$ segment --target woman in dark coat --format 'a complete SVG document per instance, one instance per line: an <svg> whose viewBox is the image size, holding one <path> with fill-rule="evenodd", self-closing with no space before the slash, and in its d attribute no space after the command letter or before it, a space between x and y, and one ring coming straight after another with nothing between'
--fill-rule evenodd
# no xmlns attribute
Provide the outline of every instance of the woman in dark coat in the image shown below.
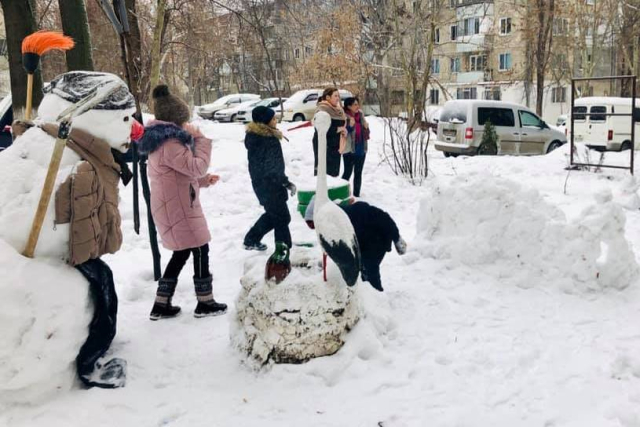
<svg viewBox="0 0 640 427"><path fill-rule="evenodd" d="M253 122L248 125L245 138L245 145L247 149L249 171L254 191L265 212L257 221L245 236L244 241L244 249L263 251L268 247L260 241L269 231L274 230L275 241L285 243L289 249L292 245L291 236L288 225L291 219L287 204L287 189L295 196L296 189L286 176L284 159L280 141L283 137L280 131L276 129L275 111L270 108L264 107L256 107L252 113Z"/></svg>
<svg viewBox="0 0 640 427"><path fill-rule="evenodd" d="M322 111L328 113L331 118L331 125L327 132L327 175L338 177L340 173L340 164L341 160L340 145L340 139L347 137L346 122L346 116L340 104L340 95L338 89L334 88L329 88L324 90L323 95L319 98L316 113ZM317 175L318 157L318 138L317 131L314 131L313 141L314 159L314 176Z"/></svg>

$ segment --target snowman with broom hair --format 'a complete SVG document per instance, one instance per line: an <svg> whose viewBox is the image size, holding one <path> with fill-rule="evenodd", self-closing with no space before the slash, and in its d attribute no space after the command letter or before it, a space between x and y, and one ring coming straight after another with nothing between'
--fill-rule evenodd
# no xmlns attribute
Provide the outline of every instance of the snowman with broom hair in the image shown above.
<svg viewBox="0 0 640 427"><path fill-rule="evenodd" d="M116 334L117 298L112 271L100 257L117 252L122 244L121 219L118 208L120 180L127 185L131 175L121 155L128 148L132 135L142 130L132 116L135 111L134 98L121 78L107 73L74 71L57 76L47 87L35 120L13 123L15 142L0 155L0 269L3 279L0 283L0 327L3 331L4 350L0 350L0 397L20 401L31 401L42 395L73 387L74 370L85 387L115 388L124 386L126 378L126 362L122 359L105 357ZM30 118L29 102L25 118Z"/></svg>

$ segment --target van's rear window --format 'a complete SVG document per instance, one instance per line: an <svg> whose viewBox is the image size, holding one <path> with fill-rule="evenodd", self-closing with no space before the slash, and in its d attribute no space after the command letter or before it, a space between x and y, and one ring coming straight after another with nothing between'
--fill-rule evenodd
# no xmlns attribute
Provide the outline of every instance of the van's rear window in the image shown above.
<svg viewBox="0 0 640 427"><path fill-rule="evenodd" d="M575 106L573 112L574 120L577 121L581 120L583 121L586 119L587 107L585 106Z"/></svg>
<svg viewBox="0 0 640 427"><path fill-rule="evenodd" d="M440 122L459 123L467 123L467 115L468 103L458 102L447 102L440 113Z"/></svg>
<svg viewBox="0 0 640 427"><path fill-rule="evenodd" d="M513 110L509 109L501 108L478 108L478 119L479 125L483 126L489 120L494 126L513 127L515 126L515 120Z"/></svg>
<svg viewBox="0 0 640 427"><path fill-rule="evenodd" d="M591 115L590 116L590 121L593 122L602 122L606 121L606 107L602 106L592 106L590 110Z"/></svg>

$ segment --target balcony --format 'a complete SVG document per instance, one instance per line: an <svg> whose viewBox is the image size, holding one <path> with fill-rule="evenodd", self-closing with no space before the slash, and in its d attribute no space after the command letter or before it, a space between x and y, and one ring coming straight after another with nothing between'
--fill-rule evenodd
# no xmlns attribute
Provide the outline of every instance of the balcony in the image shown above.
<svg viewBox="0 0 640 427"><path fill-rule="evenodd" d="M473 71L471 72L464 72L458 73L456 78L456 82L460 84L476 83L480 82L484 80L485 75L484 71Z"/></svg>
<svg viewBox="0 0 640 427"><path fill-rule="evenodd" d="M456 50L458 53L473 52L480 52L488 50L493 47L494 37L493 35L485 34L481 34L483 33L473 35L460 37L456 44Z"/></svg>

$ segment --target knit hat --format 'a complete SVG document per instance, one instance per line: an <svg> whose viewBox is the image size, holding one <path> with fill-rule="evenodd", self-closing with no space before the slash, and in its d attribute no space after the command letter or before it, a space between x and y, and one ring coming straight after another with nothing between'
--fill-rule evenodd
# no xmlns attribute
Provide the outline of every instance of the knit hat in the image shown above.
<svg viewBox="0 0 640 427"><path fill-rule="evenodd" d="M271 121L275 114L275 112L273 109L263 106L258 106L253 109L252 114L252 121L259 123L267 124Z"/></svg>
<svg viewBox="0 0 640 427"><path fill-rule="evenodd" d="M188 105L179 98L171 94L167 85L159 85L154 88L152 95L153 97L153 105L155 118L160 121L171 122L179 126L181 126L189 121L190 117L190 111Z"/></svg>

